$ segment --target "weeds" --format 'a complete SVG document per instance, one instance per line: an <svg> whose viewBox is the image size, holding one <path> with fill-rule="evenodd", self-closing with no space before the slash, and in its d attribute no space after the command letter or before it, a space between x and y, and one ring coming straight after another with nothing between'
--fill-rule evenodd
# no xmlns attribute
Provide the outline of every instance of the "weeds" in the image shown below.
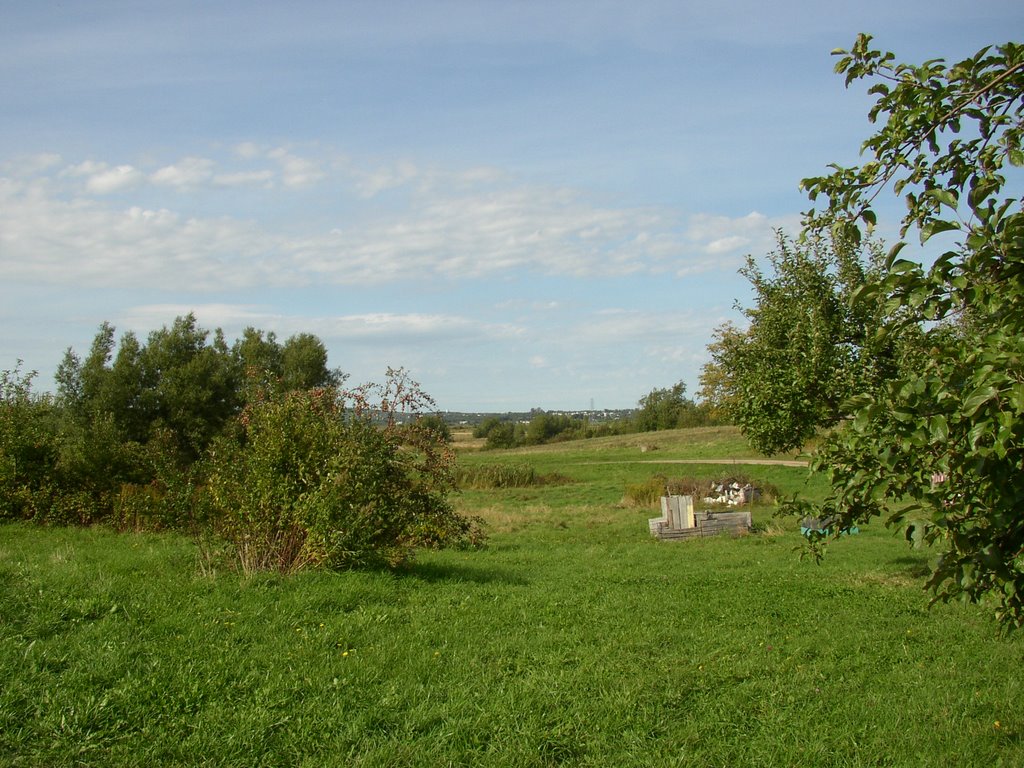
<svg viewBox="0 0 1024 768"><path fill-rule="evenodd" d="M731 472L717 474L710 477L688 477L670 478L663 475L655 475L641 482L627 484L622 502L623 506L648 507L656 505L660 497L668 495L684 495L693 497L698 503L707 498L719 497L722 488L751 486L758 491L761 504L773 504L781 495L779 490L775 485L743 473Z"/></svg>
<svg viewBox="0 0 1024 768"><path fill-rule="evenodd" d="M560 484L570 482L569 478L557 473L539 474L532 465L505 463L507 464L461 465L455 470L455 480L458 487L465 489L483 490L490 489L515 488Z"/></svg>

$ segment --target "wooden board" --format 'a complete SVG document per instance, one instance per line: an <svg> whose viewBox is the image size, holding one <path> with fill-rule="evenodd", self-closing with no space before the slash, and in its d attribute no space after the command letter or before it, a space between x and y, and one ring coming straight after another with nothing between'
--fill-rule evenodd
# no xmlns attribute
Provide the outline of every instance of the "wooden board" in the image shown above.
<svg viewBox="0 0 1024 768"><path fill-rule="evenodd" d="M693 538L700 538L728 533L735 534L745 533L752 528L752 520L750 511L733 512L697 513L694 527L674 528L665 518L656 518L649 520L650 531L653 536L665 540L683 540Z"/></svg>

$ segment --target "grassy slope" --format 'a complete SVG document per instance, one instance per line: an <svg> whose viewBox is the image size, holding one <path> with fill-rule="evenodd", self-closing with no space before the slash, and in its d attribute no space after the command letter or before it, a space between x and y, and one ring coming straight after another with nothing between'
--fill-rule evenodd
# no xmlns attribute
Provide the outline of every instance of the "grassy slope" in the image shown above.
<svg viewBox="0 0 1024 768"><path fill-rule="evenodd" d="M1020 638L1003 640L982 608L940 605L930 611L919 584L926 556L911 552L882 528L842 541L822 566L799 560L791 523L769 535L679 543L655 543L645 532L650 510L618 507L625 483L663 474L718 473L723 467L625 463L654 458L631 445L593 442L511 453L466 455L465 462L524 461L575 479L569 484L463 494L458 503L490 520L494 534L486 551L425 553L406 571L263 577L246 581L231 573L201 576L193 544L175 536L120 536L102 531L48 530L16 525L0 529L0 765L287 765L422 766L661 765L1012 766L1024 764ZM726 432L717 447L707 433L663 435L658 460L715 457L735 436ZM800 469L750 467L787 489L803 482Z"/></svg>

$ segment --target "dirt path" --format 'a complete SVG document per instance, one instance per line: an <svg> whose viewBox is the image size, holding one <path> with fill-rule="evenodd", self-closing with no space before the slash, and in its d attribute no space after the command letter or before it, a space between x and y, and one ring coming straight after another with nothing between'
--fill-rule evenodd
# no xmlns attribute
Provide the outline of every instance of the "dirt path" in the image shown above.
<svg viewBox="0 0 1024 768"><path fill-rule="evenodd" d="M808 461L798 460L772 459L761 459L755 458L739 459L711 458L709 459L651 459L635 460L579 462L583 464L622 464L626 463L637 464L699 464L744 465L765 465L807 468Z"/></svg>

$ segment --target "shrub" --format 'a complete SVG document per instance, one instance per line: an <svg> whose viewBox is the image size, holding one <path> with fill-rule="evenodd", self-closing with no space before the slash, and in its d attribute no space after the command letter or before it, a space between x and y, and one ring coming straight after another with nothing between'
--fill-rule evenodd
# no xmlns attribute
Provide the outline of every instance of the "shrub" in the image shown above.
<svg viewBox="0 0 1024 768"><path fill-rule="evenodd" d="M397 564L409 557L415 546L442 546L461 543L474 535L472 523L455 513L446 496L453 487L451 468L454 456L432 430L396 424L392 409L410 394L391 378L380 405L370 407L366 388L340 396L332 389L291 392L276 399L251 403L241 414L239 435L219 440L211 451L208 490L216 527L233 545L243 570L272 569L288 571L314 564L335 568L369 564ZM383 410L387 424L378 425Z"/></svg>
<svg viewBox="0 0 1024 768"><path fill-rule="evenodd" d="M49 512L54 494L54 471L58 456L59 444L53 404L49 397L34 395L31 387L35 372L22 374L20 364L13 370L0 372L0 519L21 519L45 517Z"/></svg>

